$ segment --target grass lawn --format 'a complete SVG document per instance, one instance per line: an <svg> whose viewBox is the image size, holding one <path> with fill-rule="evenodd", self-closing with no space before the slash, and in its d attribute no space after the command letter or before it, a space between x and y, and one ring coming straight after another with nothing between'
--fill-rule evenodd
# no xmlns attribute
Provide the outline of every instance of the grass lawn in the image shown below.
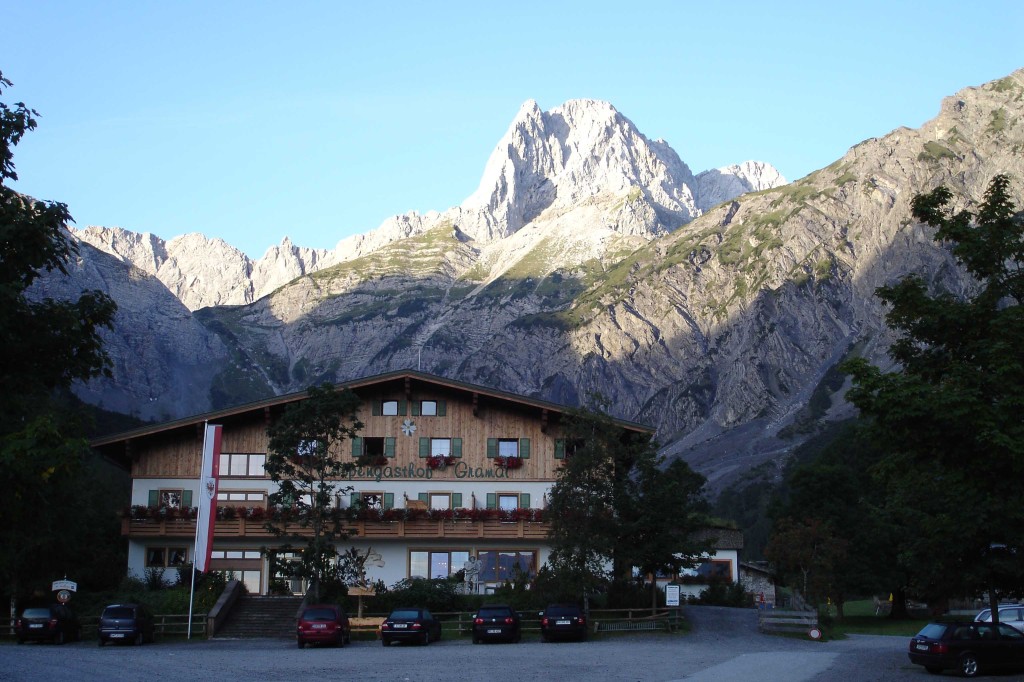
<svg viewBox="0 0 1024 682"><path fill-rule="evenodd" d="M851 634L869 634L903 636L909 637L915 635L928 622L927 618L892 619L887 616L875 615L875 606L873 600L860 600L844 603L844 617L841 621L835 618L828 630L833 638Z"/></svg>

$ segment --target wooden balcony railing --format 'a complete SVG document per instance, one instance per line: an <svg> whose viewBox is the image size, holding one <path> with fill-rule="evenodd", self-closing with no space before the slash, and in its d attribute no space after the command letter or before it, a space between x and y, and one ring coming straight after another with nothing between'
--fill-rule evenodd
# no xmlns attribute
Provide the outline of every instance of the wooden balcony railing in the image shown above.
<svg viewBox="0 0 1024 682"><path fill-rule="evenodd" d="M351 521L347 525L350 536L359 538L398 539L408 538L416 539L456 538L519 539L545 540L548 536L551 525L544 521L456 520L415 519L391 521ZM148 519L139 520L124 518L122 522L122 535L131 538L190 538L195 536L195 520L189 519L160 520ZM277 537L267 529L264 522L236 518L216 521L214 532L215 538L242 538L271 539ZM311 529L290 523L284 527L288 533L302 536L311 535Z"/></svg>

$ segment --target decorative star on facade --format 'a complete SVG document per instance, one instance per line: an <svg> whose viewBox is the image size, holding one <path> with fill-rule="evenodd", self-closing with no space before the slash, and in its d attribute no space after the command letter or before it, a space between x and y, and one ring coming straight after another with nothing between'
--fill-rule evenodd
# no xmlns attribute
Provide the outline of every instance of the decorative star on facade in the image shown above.
<svg viewBox="0 0 1024 682"><path fill-rule="evenodd" d="M401 429L403 433L407 436L412 436L415 432L417 427L414 422L410 419L405 419L402 424Z"/></svg>

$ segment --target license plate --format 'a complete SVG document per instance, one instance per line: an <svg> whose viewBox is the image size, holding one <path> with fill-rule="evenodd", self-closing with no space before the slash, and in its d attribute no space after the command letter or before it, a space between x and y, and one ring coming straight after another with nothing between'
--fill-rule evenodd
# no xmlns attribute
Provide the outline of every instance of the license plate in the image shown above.
<svg viewBox="0 0 1024 682"><path fill-rule="evenodd" d="M114 633L109 636L113 639L120 638L124 638L126 634L122 633Z"/></svg>
<svg viewBox="0 0 1024 682"><path fill-rule="evenodd" d="M393 626L397 629L405 629L409 626L408 625L403 623L404 624L396 624Z"/></svg>
<svg viewBox="0 0 1024 682"><path fill-rule="evenodd" d="M29 624L29 628L32 629L39 629L43 628L43 624Z"/></svg>
<svg viewBox="0 0 1024 682"><path fill-rule="evenodd" d="M321 623L315 623L311 625L313 629L326 629L328 625Z"/></svg>
<svg viewBox="0 0 1024 682"><path fill-rule="evenodd" d="M503 630L499 629L488 629L486 634L501 634Z"/></svg>
<svg viewBox="0 0 1024 682"><path fill-rule="evenodd" d="M918 650L923 651L928 651L929 649L929 645L927 644L923 644L919 643L914 647Z"/></svg>
<svg viewBox="0 0 1024 682"><path fill-rule="evenodd" d="M566 620L557 620L555 625L570 625L572 621Z"/></svg>

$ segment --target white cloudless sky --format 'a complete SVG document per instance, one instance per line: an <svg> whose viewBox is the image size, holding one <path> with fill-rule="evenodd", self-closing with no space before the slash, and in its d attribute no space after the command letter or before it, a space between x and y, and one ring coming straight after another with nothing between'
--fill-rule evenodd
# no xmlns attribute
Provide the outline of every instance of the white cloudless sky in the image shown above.
<svg viewBox="0 0 1024 682"><path fill-rule="evenodd" d="M0 71L15 84L1 96L7 104L22 100L40 113L39 126L14 150L19 192L66 203L79 226L100 225L156 234L165 239L195 231L221 238L255 258L288 235L296 245L328 249L348 235L370 231L391 215L457 206L476 189L487 159L525 100L534 99L547 111L574 97L607 100L649 137L665 139L695 172L752 159L771 163L791 181L829 164L858 142L902 126L917 127L937 114L942 98L1024 68L1024 1L827 3L823 2L516 2L345 2L0 0Z"/></svg>

